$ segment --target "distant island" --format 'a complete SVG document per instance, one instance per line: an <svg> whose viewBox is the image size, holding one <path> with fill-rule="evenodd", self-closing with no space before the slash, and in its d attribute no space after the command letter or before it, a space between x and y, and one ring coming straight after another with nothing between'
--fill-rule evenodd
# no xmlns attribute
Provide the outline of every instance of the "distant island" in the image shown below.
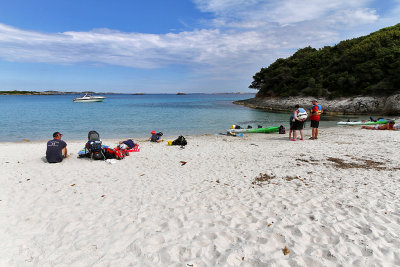
<svg viewBox="0 0 400 267"><path fill-rule="evenodd" d="M11 91L0 91L0 95L75 95L84 94L97 95L101 94L114 95L145 95L145 93L125 93L105 92L99 92L89 91L75 92L69 91L65 92L61 91L42 91L44 92L38 91L24 91L15 90Z"/></svg>
<svg viewBox="0 0 400 267"><path fill-rule="evenodd" d="M390 27L385 28L365 36L343 41L333 46L328 46L318 49L308 47L300 49L291 56L285 59L280 58L266 68L263 68L253 76L253 81L249 87L258 90L255 98L244 101L238 101L234 103L257 108L261 108L273 111L288 111L292 109L295 103L304 101L308 105L311 98L320 98L325 104L325 110L334 114L400 114L400 24Z"/></svg>
<svg viewBox="0 0 400 267"><path fill-rule="evenodd" d="M79 94L79 92L68 92L50 91L39 92L37 91L24 91L15 90L11 91L0 91L0 95L49 95L74 94Z"/></svg>
<svg viewBox="0 0 400 267"><path fill-rule="evenodd" d="M58 91L45 91L41 92L37 91L24 91L14 90L12 91L0 91L0 95L67 95L86 94L96 95L99 94L117 94L119 93L105 92L98 93L96 92L90 91L74 92L70 91L66 92Z"/></svg>
<svg viewBox="0 0 400 267"><path fill-rule="evenodd" d="M69 95L86 94L97 95L101 94L114 95L144 95L161 94L159 93L141 93L143 92L135 93L125 93L105 92L83 91L82 92L70 91L62 92L64 91L35 91L17 90L13 90L11 91L0 91L0 95ZM217 94L215 95L222 94L255 94L253 93L233 92L211 93L185 93L179 92L174 95L188 95L197 94ZM175 94L173 93L163 93L166 94Z"/></svg>

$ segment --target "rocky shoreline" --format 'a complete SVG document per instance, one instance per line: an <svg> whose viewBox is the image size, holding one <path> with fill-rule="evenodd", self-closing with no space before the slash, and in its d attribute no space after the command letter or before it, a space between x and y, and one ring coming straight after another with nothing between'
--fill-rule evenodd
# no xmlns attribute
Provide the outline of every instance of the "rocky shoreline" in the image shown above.
<svg viewBox="0 0 400 267"><path fill-rule="evenodd" d="M331 115L400 115L400 94L399 94L388 97L359 97L345 98L330 100L323 98L317 98L318 102L323 106L324 114ZM257 98L258 97L250 99L232 102L235 104L243 105L247 107L266 110L273 112L288 112L292 111L295 105L298 104L307 109L311 109L313 97L275 97Z"/></svg>

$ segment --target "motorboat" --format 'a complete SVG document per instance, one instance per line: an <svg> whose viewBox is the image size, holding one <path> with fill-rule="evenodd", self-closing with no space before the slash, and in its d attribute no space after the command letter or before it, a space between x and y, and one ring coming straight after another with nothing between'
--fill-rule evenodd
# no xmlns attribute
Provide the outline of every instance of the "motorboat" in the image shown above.
<svg viewBox="0 0 400 267"><path fill-rule="evenodd" d="M88 94L86 94L82 97L78 97L74 99L73 98L73 102L101 102L107 97L101 96L95 96Z"/></svg>

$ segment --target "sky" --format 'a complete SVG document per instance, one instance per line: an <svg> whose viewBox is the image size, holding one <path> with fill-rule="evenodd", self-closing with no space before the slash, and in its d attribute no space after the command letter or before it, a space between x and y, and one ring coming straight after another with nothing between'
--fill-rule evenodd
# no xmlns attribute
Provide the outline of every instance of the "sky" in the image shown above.
<svg viewBox="0 0 400 267"><path fill-rule="evenodd" d="M79 0L0 0L0 90L67 91L85 91L127 93L211 93L234 92L257 92L247 88L253 80L252 76L263 67L267 67L277 59L288 57L301 48L308 46L317 48L338 43L343 40L362 36L386 27L400 23L400 0L228 0Z"/></svg>

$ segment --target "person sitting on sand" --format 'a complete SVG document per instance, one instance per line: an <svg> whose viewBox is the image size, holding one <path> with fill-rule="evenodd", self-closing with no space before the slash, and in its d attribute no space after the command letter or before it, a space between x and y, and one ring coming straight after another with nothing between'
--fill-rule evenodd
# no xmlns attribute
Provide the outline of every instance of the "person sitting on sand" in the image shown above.
<svg viewBox="0 0 400 267"><path fill-rule="evenodd" d="M132 139L125 139L127 140L119 141L119 149L123 150L128 149L128 150L134 148L135 146L135 144Z"/></svg>
<svg viewBox="0 0 400 267"><path fill-rule="evenodd" d="M304 132L303 134L304 123L305 119L301 119L296 116L300 113L304 113L306 112L304 108L300 108L299 105L296 105L294 110L292 122L293 122L293 131L294 129L293 135L293 139L289 139L292 141L296 141L297 135L297 131L300 131L301 138L300 140L304 141Z"/></svg>
<svg viewBox="0 0 400 267"><path fill-rule="evenodd" d="M368 126L364 126L360 127L363 129L378 130L395 130L394 126L395 122L394 121L390 121L389 123L382 125Z"/></svg>
<svg viewBox="0 0 400 267"><path fill-rule="evenodd" d="M163 134L162 132L156 133L156 131L153 131L151 132L152 136L148 139L152 142L156 142L158 143L164 141L161 138L161 137Z"/></svg>
<svg viewBox="0 0 400 267"><path fill-rule="evenodd" d="M46 158L49 163L56 163L61 162L64 158L68 157L67 150L67 145L65 141L61 140L62 135L63 136L60 132L57 132L53 133L53 140L49 140L47 143Z"/></svg>

